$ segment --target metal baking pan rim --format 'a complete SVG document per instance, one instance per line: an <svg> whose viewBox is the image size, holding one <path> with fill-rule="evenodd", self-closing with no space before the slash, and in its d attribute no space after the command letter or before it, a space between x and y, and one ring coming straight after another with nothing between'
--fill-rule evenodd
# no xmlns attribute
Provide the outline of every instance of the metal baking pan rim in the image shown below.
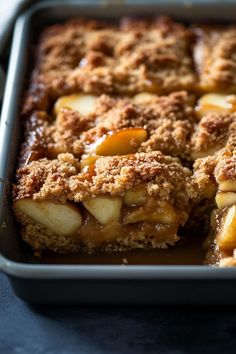
<svg viewBox="0 0 236 354"><path fill-rule="evenodd" d="M128 266L116 265L54 265L25 263L13 261L5 257L0 254L0 270L10 275L25 278L46 278L50 279L55 278L67 278L94 279L95 277L101 279L153 279L195 279L232 279L236 278L236 268L219 268L199 265L201 266L162 266L132 265ZM63 5L64 1L47 1L49 2L34 4L31 8L21 15L17 21L15 34L19 28L28 27L29 21L33 14L42 9L55 6L55 4ZM6 128L9 119L3 119L8 116L6 108L10 105L12 98L4 98L4 102L0 134L0 142L4 140L2 137L8 134L10 127ZM7 85L5 93L9 91L13 93L13 89L16 67L13 67L13 63L16 63L17 58L11 55L11 62L9 66L9 71L7 79ZM68 5L87 5L85 6L102 5L99 1L79 1L68 0ZM179 5L186 6L187 2L169 0L171 1L160 1L158 5L174 3ZM219 0L206 2L199 1L200 5L213 4L220 4ZM13 44L12 51L17 48L19 50L21 43L15 40ZM136 2L139 5L158 4L154 1L149 1L145 3ZM223 4L226 5L235 4L235 1L228 1ZM124 3L132 5L136 1L127 1ZM109 6L113 4L104 2L104 6ZM21 30L17 39L21 39ZM3 128L7 129L5 133ZM117 4L116 0L114 3Z"/></svg>
<svg viewBox="0 0 236 354"><path fill-rule="evenodd" d="M100 7L105 8L116 6L128 5L132 6L137 5L140 7L147 7L148 5L152 5L160 7L164 6L175 5L179 7L188 8L201 6L201 7L217 5L222 8L222 0L160 0L145 0L147 1L139 0L78 0L67 0L67 6L84 6L93 8L95 5ZM65 5L65 0L49 0L47 1L40 1L37 3L31 5L29 9L23 12L19 17L30 17L39 10L43 9L53 8L56 6ZM235 7L235 0L224 0L223 5L229 7L233 4Z"/></svg>
<svg viewBox="0 0 236 354"><path fill-rule="evenodd" d="M0 256L0 270L9 275L21 278L48 279L95 279L132 280L166 280L177 279L192 280L197 279L201 280L232 279L236 279L236 268L221 268L206 266L167 266L127 265L75 265L41 264L19 263L8 259L1 255Z"/></svg>

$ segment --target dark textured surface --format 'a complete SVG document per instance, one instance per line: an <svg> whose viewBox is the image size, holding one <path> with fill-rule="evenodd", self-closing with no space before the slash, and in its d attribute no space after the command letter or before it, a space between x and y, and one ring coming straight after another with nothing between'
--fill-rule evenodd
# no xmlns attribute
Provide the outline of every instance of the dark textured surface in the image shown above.
<svg viewBox="0 0 236 354"><path fill-rule="evenodd" d="M0 275L0 354L42 354L107 353L111 354L116 353L159 353L164 354L195 353L199 354L210 353L236 353L236 307L129 307L102 307L30 306L15 297L10 288L7 279L4 275Z"/></svg>

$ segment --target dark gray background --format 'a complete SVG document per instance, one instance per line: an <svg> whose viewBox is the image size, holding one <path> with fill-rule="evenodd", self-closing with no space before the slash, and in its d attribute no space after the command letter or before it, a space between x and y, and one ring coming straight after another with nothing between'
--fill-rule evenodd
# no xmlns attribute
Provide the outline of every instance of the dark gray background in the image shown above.
<svg viewBox="0 0 236 354"><path fill-rule="evenodd" d="M111 354L120 353L133 353L137 354L142 353L178 354L183 353L189 354L220 353L236 353L236 307L159 307L94 307L78 306L74 307L62 306L31 306L16 298L12 291L5 276L0 273L0 354L48 354L107 353Z"/></svg>

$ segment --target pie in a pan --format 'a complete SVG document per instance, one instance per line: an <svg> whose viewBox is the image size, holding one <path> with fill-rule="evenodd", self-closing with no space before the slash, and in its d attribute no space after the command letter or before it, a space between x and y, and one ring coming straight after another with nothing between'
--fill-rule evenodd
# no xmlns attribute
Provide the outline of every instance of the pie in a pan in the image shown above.
<svg viewBox="0 0 236 354"><path fill-rule="evenodd" d="M13 187L13 206L16 217L21 225L22 238L29 243L38 255L45 250L63 253L104 251L109 252L141 248L145 249L173 247L197 225L201 224L200 232L206 234L206 263L227 266L236 265L236 121L236 26L186 26L166 18L150 19L137 19L123 18L119 23L113 24L95 20L78 19L46 28L41 35L35 55L36 61L30 84L22 105L22 120L25 133L19 156L19 167L16 173L16 182Z"/></svg>

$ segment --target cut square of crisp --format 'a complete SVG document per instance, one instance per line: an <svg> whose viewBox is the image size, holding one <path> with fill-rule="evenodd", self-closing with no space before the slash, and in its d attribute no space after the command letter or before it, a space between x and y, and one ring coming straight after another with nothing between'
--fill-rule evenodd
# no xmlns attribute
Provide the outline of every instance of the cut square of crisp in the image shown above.
<svg viewBox="0 0 236 354"><path fill-rule="evenodd" d="M105 93L130 94L146 91L161 94L184 89L191 89L195 86L196 78L191 52L192 41L194 36L190 29L183 25L166 18L139 20L124 19L113 25L101 22L81 19L70 21L60 25L55 25L47 28L41 37L37 54L37 65L33 77L33 82L24 107L24 113L41 107L46 108L54 98L73 92L80 91L99 94Z"/></svg>
<svg viewBox="0 0 236 354"><path fill-rule="evenodd" d="M140 248L162 248L176 243L179 239L178 228L186 223L193 204L198 196L197 187L188 168L182 167L175 158L165 156L159 152L133 154L126 156L101 157L81 171L79 161L70 154L60 154L56 160L43 159L33 162L26 166L19 169L17 173L18 180L14 188L14 209L18 220L22 225L22 236L37 252L47 249L59 252L73 252L84 247L88 252L95 249L120 250Z"/></svg>
<svg viewBox="0 0 236 354"><path fill-rule="evenodd" d="M194 112L192 96L183 91L163 96L159 96L152 94L143 93L130 97L117 97L105 95L98 97L79 93L61 97L54 106L55 115L53 118L40 112L33 114L28 120L26 131L26 142L22 152L22 161L31 161L42 157L55 158L59 153L69 152L78 157L82 157L85 163L89 157L96 158L97 156L122 155L139 152L161 151L165 154L180 157L187 160L191 159L190 149L191 145L191 136L195 130L197 120ZM83 106L86 102L86 112Z"/></svg>
<svg viewBox="0 0 236 354"><path fill-rule="evenodd" d="M223 149L213 156L198 160L195 164L195 178L200 188L199 193L206 196L208 190L213 188L213 195L215 195L215 206L211 213L210 231L207 243L207 247L209 250L206 258L208 263L218 263L223 266L230 263L230 257L232 257L236 248L236 151L234 147Z"/></svg>
<svg viewBox="0 0 236 354"><path fill-rule="evenodd" d="M236 26L199 26L195 28L195 32L197 35L197 39L194 51L194 57L199 77L199 88L204 91L211 92L236 93L236 58L235 60L236 52Z"/></svg>
<svg viewBox="0 0 236 354"><path fill-rule="evenodd" d="M209 112L203 116L198 125L195 132L192 136L191 153L193 160L204 157L208 156L213 155L223 148L227 146L235 146L236 142L236 113L227 113Z"/></svg>

